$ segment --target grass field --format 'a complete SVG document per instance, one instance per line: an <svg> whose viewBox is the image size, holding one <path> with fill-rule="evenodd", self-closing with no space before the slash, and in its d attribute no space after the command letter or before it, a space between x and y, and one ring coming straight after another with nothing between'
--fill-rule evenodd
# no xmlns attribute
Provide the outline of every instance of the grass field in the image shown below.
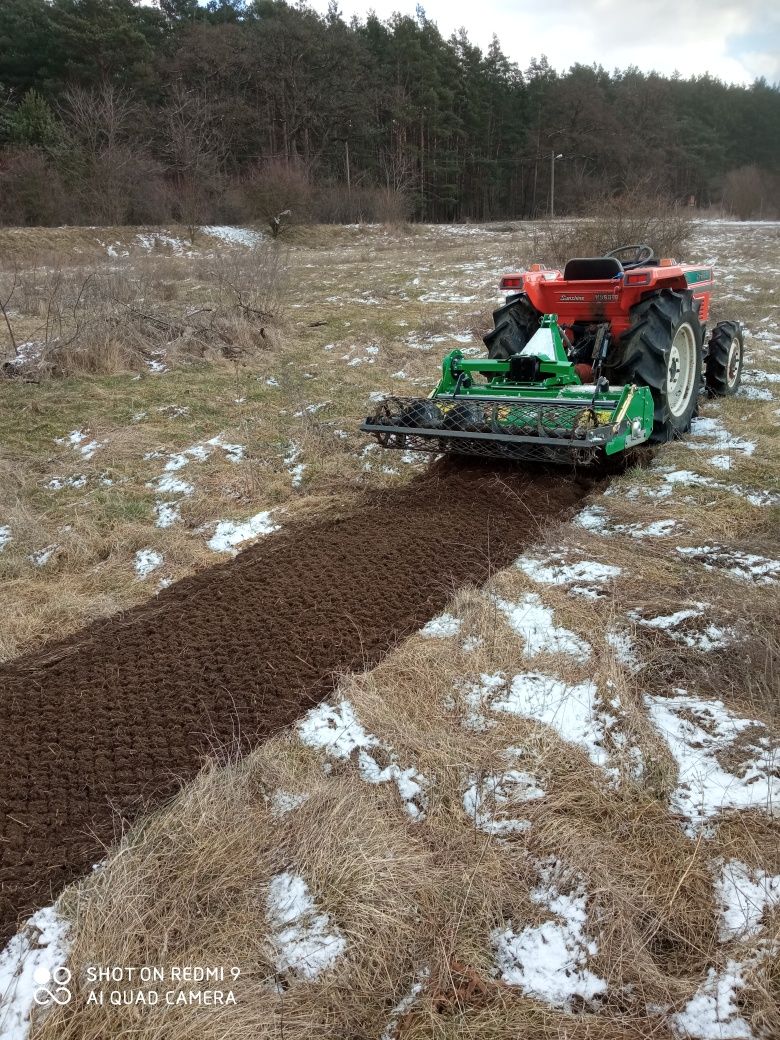
<svg viewBox="0 0 780 1040"><path fill-rule="evenodd" d="M780 374L779 225L697 224L689 254L716 267L715 319L735 316L746 326L746 375L738 397L704 404L689 439L658 448L649 464L618 477L570 522L539 530L538 545L479 589L465 583L447 609L370 672L344 677L334 698L239 762L208 767L172 804L139 824L94 872L27 929L1 964L49 965L65 954L74 979L72 1004L35 1017L31 1037L303 1037L694 1038L713 1040L772 1037L780 1034L780 843L778 839L778 549ZM375 451L354 430L376 391L428 389L448 341L478 350L502 271L531 262L532 226L313 229L286 246L284 303L262 343L237 358L160 355L122 373L0 383L5 464L0 521L6 532L0 563L8 595L2 637L6 657L147 597L165 583L208 565L252 535L346 501L367 487L389 487L419 472L425 461ZM89 967L95 965L157 965L169 980L175 965L236 965L240 975L222 986L236 1002L204 1008L91 1004ZM86 265L112 249L126 265L149 260L133 232L77 232ZM189 245L174 231L159 264L187 265L186 252L252 249L205 233ZM27 233L19 252L62 248L59 233ZM29 1007L9 1003L24 1029Z"/></svg>

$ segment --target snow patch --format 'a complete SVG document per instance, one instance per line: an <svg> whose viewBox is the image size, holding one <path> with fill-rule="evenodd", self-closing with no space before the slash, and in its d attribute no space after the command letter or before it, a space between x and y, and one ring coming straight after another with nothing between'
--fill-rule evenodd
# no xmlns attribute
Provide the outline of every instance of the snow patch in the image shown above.
<svg viewBox="0 0 780 1040"><path fill-rule="evenodd" d="M86 439L87 435L79 430L75 430L61 438L55 438L55 443L60 444L68 444L75 447L76 446Z"/></svg>
<svg viewBox="0 0 780 1040"><path fill-rule="evenodd" d="M223 440L222 435L218 435L206 441L206 445L219 448L224 452L227 459L231 462L238 463L243 460L246 449L244 445L230 443ZM198 454L204 450L201 446L197 445L186 450L201 460L205 459L206 454Z"/></svg>
<svg viewBox="0 0 780 1040"><path fill-rule="evenodd" d="M29 560L37 567L43 567L48 562L59 547L58 544L52 544L29 555ZM0 540L2 537L2 529L0 529ZM0 548L2 548L2 542L0 542Z"/></svg>
<svg viewBox="0 0 780 1040"><path fill-rule="evenodd" d="M179 494L189 496L193 494L194 490L194 486L188 482L169 475L164 475L159 478L156 485L157 491L166 494Z"/></svg>
<svg viewBox="0 0 780 1040"><path fill-rule="evenodd" d="M358 718L350 701L344 699L337 705L321 704L310 710L298 725L299 738L305 745L325 752L328 756L340 760L349 759L353 752L358 751L358 766L361 779L372 784L395 782L408 816L415 821L424 819L427 806L426 790L428 782L424 775L413 768L402 769L398 764L392 749L364 729ZM381 766L368 749L374 749L391 759L386 767Z"/></svg>
<svg viewBox="0 0 780 1040"><path fill-rule="evenodd" d="M457 635L462 625L462 619L455 617L447 612L442 614L430 620L420 631L420 635L426 638L444 638Z"/></svg>
<svg viewBox="0 0 780 1040"><path fill-rule="evenodd" d="M175 502L156 501L154 507L156 516L155 523L156 527L166 529L181 521L180 504Z"/></svg>
<svg viewBox="0 0 780 1040"><path fill-rule="evenodd" d="M761 930L761 919L765 910L780 901L780 875L770 875L759 868L750 868L736 859L723 863L715 884L716 893L721 906L720 939L725 942L735 938L743 939L759 934Z"/></svg>
<svg viewBox="0 0 780 1040"><path fill-rule="evenodd" d="M461 645L461 649L466 653L471 653L484 644L484 639L481 637L473 634L466 637Z"/></svg>
<svg viewBox="0 0 780 1040"><path fill-rule="evenodd" d="M327 407L331 403L329 400L323 402L308 404L301 410L294 413L294 418L302 418L308 415L314 415Z"/></svg>
<svg viewBox="0 0 780 1040"><path fill-rule="evenodd" d="M760 507L771 506L780 503L780 494L770 491L750 489L734 483L725 483L689 470L654 469L662 478L663 483L658 487L643 485L633 487L626 497L637 498L641 496L654 499L664 499L674 495L676 487L704 487L717 491L725 491L743 498L751 504ZM607 489L606 495L612 493L612 489Z"/></svg>
<svg viewBox="0 0 780 1040"><path fill-rule="evenodd" d="M629 611L628 616L638 624L644 627L665 631L674 640L701 652L710 652L726 647L730 642L733 634L708 621L703 628L693 629L689 626L682 627L685 622L702 617L709 604L705 603L695 603L693 607L682 609L672 614L648 618L643 617L638 611Z"/></svg>
<svg viewBox="0 0 780 1040"><path fill-rule="evenodd" d="M423 967L416 973L414 982L408 992L391 1011L388 1023L379 1040L393 1040L397 1036L396 1028L399 1021L414 1005L422 992L425 983L429 977L430 973L429 968Z"/></svg>
<svg viewBox="0 0 780 1040"><path fill-rule="evenodd" d="M271 799L271 811L274 816L281 816L298 808L308 800L310 794L304 793L293 793L282 790L277 790L273 795Z"/></svg>
<svg viewBox="0 0 780 1040"><path fill-rule="evenodd" d="M151 549L144 549L138 551L135 555L134 564L134 568L139 578L143 579L163 564L163 555L156 551Z"/></svg>
<svg viewBox="0 0 780 1040"><path fill-rule="evenodd" d="M491 706L491 700L497 692L503 690L506 685L506 677L501 671L494 674L482 673L477 682L462 680L457 681L455 685L456 690L465 706L466 712L461 724L466 728L478 731L485 731L496 726L495 720L488 718L485 713ZM455 709L456 704L455 699L449 698L445 706Z"/></svg>
<svg viewBox="0 0 780 1040"><path fill-rule="evenodd" d="M246 227L225 226L201 226L198 231L230 244L252 247L263 241L264 236L259 232Z"/></svg>
<svg viewBox="0 0 780 1040"><path fill-rule="evenodd" d="M36 992L42 986L56 990L57 982L52 983L53 972L65 965L70 950L69 923L62 918L53 905L36 912L0 953L0 1025L2 1040L26 1040L29 1033Z"/></svg>
<svg viewBox="0 0 780 1040"><path fill-rule="evenodd" d="M586 934L587 912L587 896L582 878L575 878L567 895L561 891L561 866L558 861L548 865L540 865L541 884L530 893L531 900L547 909L555 918L537 926L527 926L518 933L511 926L496 929L490 934L502 980L509 985L520 987L528 995L555 1007L572 1010L575 997L589 1003L607 990L607 983L586 967L589 958L598 954L597 942Z"/></svg>
<svg viewBox="0 0 780 1040"><path fill-rule="evenodd" d="M563 653L571 656L580 661L586 661L591 655L590 645L568 629L554 626L554 612L544 605L536 593L528 593L518 604L498 597L494 600L497 607L503 613L510 628L523 638L525 644L523 652L523 657L532 657L542 653Z"/></svg>
<svg viewBox="0 0 780 1040"><path fill-rule="evenodd" d="M740 580L751 582L761 585L771 584L780 579L780 561L738 550L727 549L719 545L698 547L677 547L676 552L684 557L701 562L707 571L721 570Z"/></svg>
<svg viewBox="0 0 780 1040"><path fill-rule="evenodd" d="M509 803L533 801L543 797L546 793L536 777L525 771L511 768L502 772L471 777L463 798L463 809L480 831L497 836L527 831L530 827L529 821L505 816L500 818L498 814L504 810ZM509 757L515 757L516 749L509 749Z"/></svg>
<svg viewBox="0 0 780 1040"><path fill-rule="evenodd" d="M770 811L780 798L780 778L773 775L776 757L764 725L756 720L740 718L727 709L721 700L706 700L678 690L674 697L646 696L645 701L652 722L666 742L678 768L677 787L671 797L672 809L686 820L684 828L692 838L724 809L756 808ZM718 756L731 750L739 752L742 760L733 773L721 765ZM759 732L752 743L741 748L735 746L739 735L750 728Z"/></svg>
<svg viewBox="0 0 780 1040"><path fill-rule="evenodd" d="M298 445L293 443L290 447L286 456L285 455L284 463L290 473L292 480L291 482L293 487L300 487L302 483L306 465L297 461L301 455L301 449Z"/></svg>
<svg viewBox="0 0 780 1040"><path fill-rule="evenodd" d="M645 525L639 523L623 524L611 523L606 508L599 506L588 506L574 518L574 524L586 530L604 535L611 534L624 534L636 539L641 539L649 537L667 537L676 526L677 521L673 519L658 520Z"/></svg>
<svg viewBox="0 0 780 1040"><path fill-rule="evenodd" d="M182 239L164 233L156 232L151 233L140 233L136 234L136 239L141 247L147 251L164 251L166 250L178 255L191 256L195 255L191 250L187 249L186 244Z"/></svg>
<svg viewBox="0 0 780 1040"><path fill-rule="evenodd" d="M615 579L621 575L621 568L594 561L584 560L571 564L555 562L551 559L541 560L530 557L522 556L515 562L515 566L535 582L543 584L563 585L581 581L588 581L600 584Z"/></svg>
<svg viewBox="0 0 780 1040"><path fill-rule="evenodd" d="M609 768L609 760L606 748L607 734L616 722L615 718L598 707L597 699L598 689L592 680L571 686L557 678L540 673L523 673L514 676L502 699L493 699L490 706L493 711L513 714L539 722L554 729L561 739L584 749L593 763L614 776L616 771Z"/></svg>
<svg viewBox="0 0 780 1040"><path fill-rule="evenodd" d="M724 968L718 971L714 968L708 969L707 977L682 1011L672 1016L671 1023L674 1030L682 1036L699 1040L752 1040L753 1034L747 1022L740 1016L735 993L745 985L744 972L746 966L735 960L729 960Z"/></svg>
<svg viewBox="0 0 780 1040"><path fill-rule="evenodd" d="M300 875L287 871L275 876L270 882L266 902L267 917L272 930L271 938L276 954L276 967L278 972L292 971L311 982L331 967L346 949L346 940L327 914L318 913L306 882Z"/></svg>
<svg viewBox="0 0 780 1040"><path fill-rule="evenodd" d="M721 452L729 452L747 457L752 456L757 445L753 442L731 434L726 430L720 419L709 417L700 417L692 419L691 428L691 438L683 441L690 449L695 450L714 448ZM722 469L730 469L730 455L718 455L708 461ZM711 444L704 444L697 442L697 438L705 438Z"/></svg>
<svg viewBox="0 0 780 1040"><path fill-rule="evenodd" d="M346 759L357 749L365 749L381 745L378 738L366 732L358 720L351 702L344 700L335 706L324 703L310 710L297 726L301 741L308 746L325 751L331 758Z"/></svg>
<svg viewBox="0 0 780 1040"><path fill-rule="evenodd" d="M65 478L60 478L54 477L48 482L47 487L52 490L60 490L66 487L78 489L85 486L87 482L86 476L82 475L77 475Z"/></svg>
<svg viewBox="0 0 780 1040"><path fill-rule="evenodd" d="M637 656L633 641L627 632L614 628L609 628L606 633L606 641L613 650L619 663L633 673L639 672L643 666Z"/></svg>
<svg viewBox="0 0 780 1040"><path fill-rule="evenodd" d="M477 298L477 296L460 294L454 292L438 291L430 291L419 296L419 301L425 303L441 303L458 304L473 303Z"/></svg>
<svg viewBox="0 0 780 1040"><path fill-rule="evenodd" d="M360 776L364 781L376 785L393 781L395 782L407 813L414 821L424 819L427 802L425 791L427 784L426 778L412 767L402 770L397 763L392 762L384 768L380 767L375 758L365 750L360 750L358 762Z"/></svg>
<svg viewBox="0 0 780 1040"><path fill-rule="evenodd" d="M207 543L208 547L214 552L230 552L245 541L270 534L279 529L279 525L272 521L272 511L263 511L248 519L240 522L226 520L217 522L214 533Z"/></svg>
<svg viewBox="0 0 780 1040"><path fill-rule="evenodd" d="M774 396L768 388L748 385L743 384L737 392L737 395L752 400L764 402L769 402L774 400Z"/></svg>

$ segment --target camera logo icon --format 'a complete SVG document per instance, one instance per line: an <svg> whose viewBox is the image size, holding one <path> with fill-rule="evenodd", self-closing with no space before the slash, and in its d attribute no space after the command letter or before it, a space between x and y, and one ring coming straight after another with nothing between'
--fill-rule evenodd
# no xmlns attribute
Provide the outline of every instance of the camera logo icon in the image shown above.
<svg viewBox="0 0 780 1040"><path fill-rule="evenodd" d="M34 1001L38 1006L45 1007L55 1004L62 1006L66 1005L72 1000L72 993L68 986L72 977L71 971L66 966L58 966L52 969L40 964L33 972L33 980L36 986L33 996Z"/></svg>

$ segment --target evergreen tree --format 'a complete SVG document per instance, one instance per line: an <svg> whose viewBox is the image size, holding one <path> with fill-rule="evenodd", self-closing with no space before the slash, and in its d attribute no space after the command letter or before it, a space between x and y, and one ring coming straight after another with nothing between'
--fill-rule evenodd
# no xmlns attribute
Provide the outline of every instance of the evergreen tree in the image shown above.
<svg viewBox="0 0 780 1040"><path fill-rule="evenodd" d="M6 127L6 135L9 141L18 146L36 146L53 152L62 141L63 132L61 123L54 115L47 101L35 89L29 89L20 103L7 120Z"/></svg>

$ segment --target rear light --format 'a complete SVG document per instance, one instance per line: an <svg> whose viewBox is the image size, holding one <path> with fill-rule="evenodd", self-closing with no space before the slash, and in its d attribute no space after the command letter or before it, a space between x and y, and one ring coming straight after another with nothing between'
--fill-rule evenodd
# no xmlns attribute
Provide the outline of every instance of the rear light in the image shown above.
<svg viewBox="0 0 780 1040"><path fill-rule="evenodd" d="M650 283L652 276L650 272L643 272L639 273L627 273L624 278L624 284L632 286L635 285L646 285Z"/></svg>
<svg viewBox="0 0 780 1040"><path fill-rule="evenodd" d="M501 277L500 288L502 291L515 290L522 290L523 286L523 276L520 274L510 274Z"/></svg>

